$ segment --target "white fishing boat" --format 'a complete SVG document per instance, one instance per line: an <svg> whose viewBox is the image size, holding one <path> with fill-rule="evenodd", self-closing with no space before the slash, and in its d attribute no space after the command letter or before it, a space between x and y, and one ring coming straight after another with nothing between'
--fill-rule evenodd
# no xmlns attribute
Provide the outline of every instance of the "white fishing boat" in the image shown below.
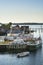
<svg viewBox="0 0 43 65"><path fill-rule="evenodd" d="M18 53L17 56L18 57L22 57L29 56L30 52L20 52L22 53Z"/></svg>
<svg viewBox="0 0 43 65"><path fill-rule="evenodd" d="M14 39L10 44L14 46L14 48L18 50L18 49L26 49L26 50L30 50L31 51L32 50L32 51L35 50L39 48L42 47L42 39L41 39L41 34L40 34L40 31L35 32L35 31L32 30L31 29L27 30L27 27L24 28L23 32L16 37L16 39ZM12 33L14 32L15 35L15 31L18 32L19 29L20 29L18 25L14 28ZM17 29L15 30L15 29ZM26 28L26 29L25 29ZM24 33L23 33L24 32ZM28 32L28 33L27 32ZM14 37L15 37L15 36ZM12 40L12 39L11 39Z"/></svg>

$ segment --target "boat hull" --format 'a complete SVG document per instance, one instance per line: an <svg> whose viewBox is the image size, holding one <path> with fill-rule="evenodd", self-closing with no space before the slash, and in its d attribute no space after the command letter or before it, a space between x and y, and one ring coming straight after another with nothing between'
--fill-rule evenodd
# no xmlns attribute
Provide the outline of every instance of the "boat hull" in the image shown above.
<svg viewBox="0 0 43 65"><path fill-rule="evenodd" d="M41 42L38 44L30 45L32 44L27 45L27 50L32 51L34 51L40 48L42 48L42 42Z"/></svg>
<svg viewBox="0 0 43 65"><path fill-rule="evenodd" d="M17 56L18 58L23 57L29 56L29 52L21 52L23 53L18 53Z"/></svg>

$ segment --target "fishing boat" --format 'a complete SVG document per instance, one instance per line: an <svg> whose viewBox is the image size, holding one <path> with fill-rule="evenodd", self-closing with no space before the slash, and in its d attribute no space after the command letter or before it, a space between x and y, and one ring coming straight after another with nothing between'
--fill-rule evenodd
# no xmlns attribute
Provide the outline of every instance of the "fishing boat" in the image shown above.
<svg viewBox="0 0 43 65"><path fill-rule="evenodd" d="M17 36L15 40L14 38L14 41L10 43L13 47L14 48L18 50L19 49L25 49L30 51L31 49L32 51L37 49L41 47L42 47L42 41L41 36L39 30L38 32L32 31L32 30L28 28L28 29L27 31L27 27L23 26L25 27L22 33ZM17 25L14 29L15 29L18 31L20 29ZM15 30L12 31L14 32ZM26 28L26 29L25 30L25 28ZM14 35L14 37L15 37L15 36Z"/></svg>
<svg viewBox="0 0 43 65"><path fill-rule="evenodd" d="M17 56L18 58L21 57L29 56L30 52L20 52L22 53L18 53Z"/></svg>

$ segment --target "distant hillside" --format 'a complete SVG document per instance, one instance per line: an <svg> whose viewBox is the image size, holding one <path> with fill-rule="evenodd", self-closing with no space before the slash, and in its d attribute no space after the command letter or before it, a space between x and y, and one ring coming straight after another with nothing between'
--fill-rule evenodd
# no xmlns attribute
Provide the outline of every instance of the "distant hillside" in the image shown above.
<svg viewBox="0 0 43 65"><path fill-rule="evenodd" d="M13 23L11 24L18 25L16 24L21 25L43 25L43 23Z"/></svg>

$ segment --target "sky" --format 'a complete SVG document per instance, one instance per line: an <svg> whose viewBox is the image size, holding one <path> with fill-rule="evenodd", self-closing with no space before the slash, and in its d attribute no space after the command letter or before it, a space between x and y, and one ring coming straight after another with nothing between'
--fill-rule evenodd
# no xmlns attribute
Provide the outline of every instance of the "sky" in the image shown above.
<svg viewBox="0 0 43 65"><path fill-rule="evenodd" d="M0 0L0 23L6 23L10 22L17 23L22 23L35 22L39 22L37 23L42 22L43 22L43 0Z"/></svg>

